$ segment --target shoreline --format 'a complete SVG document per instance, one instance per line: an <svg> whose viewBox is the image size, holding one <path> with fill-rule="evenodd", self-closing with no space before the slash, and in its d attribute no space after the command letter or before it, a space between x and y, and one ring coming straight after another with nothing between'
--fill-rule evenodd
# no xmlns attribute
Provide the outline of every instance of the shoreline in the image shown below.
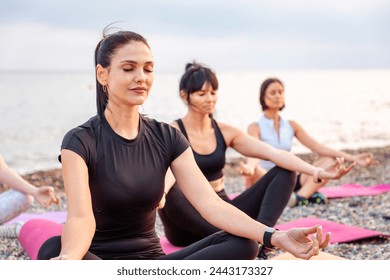
<svg viewBox="0 0 390 280"><path fill-rule="evenodd" d="M41 166L50 166L45 168L34 168L23 166L16 167L11 165L11 167L15 170L22 176L27 176L34 173L41 172L48 172L59 169L61 168L61 164L56 160L54 160L55 164L49 164L46 162L45 164L41 164ZM390 143L381 143L380 145L374 144L367 144L363 146L357 144L353 145L342 145L338 147L334 145L332 147L338 150L348 151L352 153L356 151L368 151L372 150L385 149L390 146ZM303 146L293 147L292 151L294 154L304 158L310 157L312 153L310 150ZM228 148L226 158L227 164L233 163L244 158L237 152ZM5 159L9 164L13 160ZM52 157L57 158L58 154ZM345 148L344 146L349 146ZM1 185L0 190L1 192Z"/></svg>
<svg viewBox="0 0 390 280"><path fill-rule="evenodd" d="M385 146L360 148L358 149L342 149L342 150L352 154L364 152L369 152L373 153L376 160L378 160L380 165L377 167L372 166L372 167L365 168L357 166L352 169L350 173L338 180L334 180L327 185L349 183L352 181L366 186L383 183L384 184L390 184L390 145ZM25 179L34 185L39 186L50 185L54 187L56 191L63 192L64 190L61 171L61 168L49 168L30 172L20 175ZM238 157L228 157L224 171L224 175L229 179L234 181L234 183L226 182L226 188L228 192L232 192L241 191L245 189L243 177L239 175L236 171L240 161L244 159L241 155ZM317 155L311 152L305 153L297 153L296 155L302 159L311 163L317 159ZM388 175L384 172L380 172L381 176L377 177L373 176L369 176L368 171L377 171L382 168L386 169ZM6 189L0 183L0 193Z"/></svg>
<svg viewBox="0 0 390 280"><path fill-rule="evenodd" d="M390 234L390 192L374 196L354 197L330 200L327 205L311 205L303 207L286 208L277 223L282 223L308 216L314 216L322 219L365 228ZM338 180L331 181L327 186L332 186L349 183L353 183L368 186L379 184L390 184L390 146L343 150L353 154L360 152L372 152L379 162L379 166L371 166L366 168L355 166L349 174ZM380 238L372 238L353 242L329 245L324 251L347 259L358 260L390 260L390 239ZM55 205L45 209L34 203L27 213L37 213L45 211L53 211L66 210L66 197L64 191L61 171L60 167L53 169L36 171L21 176L36 186L50 185L54 187L61 200L60 206ZM245 189L245 178L237 174L236 169L242 157L238 158L230 158L227 163L224 172L227 193L240 192ZM0 260L29 259L16 239L0 239ZM312 162L317 156L312 153L296 154L306 161ZM160 234L164 234L161 224L157 218L156 230ZM269 253L269 257L277 255L282 251L275 250ZM0 192L4 191L6 187L0 186Z"/></svg>

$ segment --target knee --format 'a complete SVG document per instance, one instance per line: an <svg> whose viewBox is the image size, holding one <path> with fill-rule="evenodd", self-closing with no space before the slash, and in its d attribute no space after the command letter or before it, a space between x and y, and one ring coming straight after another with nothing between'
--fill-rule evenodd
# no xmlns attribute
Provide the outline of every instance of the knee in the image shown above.
<svg viewBox="0 0 390 280"><path fill-rule="evenodd" d="M40 260L49 260L52 258L59 256L61 249L61 236L54 236L45 241L40 248L38 252L37 259Z"/></svg>
<svg viewBox="0 0 390 280"><path fill-rule="evenodd" d="M249 239L237 237L238 238L237 243L238 241L240 250L238 250L240 255L236 257L239 259L246 260L252 260L256 258L258 254L259 250L259 246L257 241Z"/></svg>
<svg viewBox="0 0 390 280"><path fill-rule="evenodd" d="M276 166L273 168L277 175L289 181L294 185L296 180L297 175L296 172L288 170L278 166Z"/></svg>
<svg viewBox="0 0 390 280"><path fill-rule="evenodd" d="M14 192L15 201L13 202L19 202L17 203L20 207L19 211L24 212L32 206L34 199L31 195L28 195L18 191L12 190L10 191Z"/></svg>

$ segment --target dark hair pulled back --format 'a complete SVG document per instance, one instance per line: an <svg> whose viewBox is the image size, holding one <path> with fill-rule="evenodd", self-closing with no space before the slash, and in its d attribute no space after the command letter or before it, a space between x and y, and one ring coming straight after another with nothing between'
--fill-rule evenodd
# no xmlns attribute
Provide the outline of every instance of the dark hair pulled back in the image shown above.
<svg viewBox="0 0 390 280"><path fill-rule="evenodd" d="M271 84L276 82L282 85L284 89L284 83L283 85L282 81L277 78L268 78L261 84L260 89L259 101L263 111L264 111L268 108L265 102L265 95L268 88ZM282 110L285 106L283 106L283 107L278 110Z"/></svg>
<svg viewBox="0 0 390 280"><path fill-rule="evenodd" d="M199 63L194 62L192 63L187 63L185 69L185 73L182 75L179 86L179 90L184 92L187 94L187 98L188 104L191 104L190 99L190 94L197 91L201 90L204 83L209 82L213 90L218 90L218 80L215 73L208 67L204 65Z"/></svg>
<svg viewBox="0 0 390 280"><path fill-rule="evenodd" d="M130 31L118 31L110 34L110 28L112 27L108 26L103 30L103 34L102 38L97 45L95 49L94 62L95 66L95 70L98 64L105 68L110 66L112 59L116 53L118 49L132 41L144 43L149 49L150 47L146 39L141 35L137 33ZM103 114L108 102L108 96L101 85L96 76L96 97L97 111L99 115ZM97 74L95 71L95 75Z"/></svg>

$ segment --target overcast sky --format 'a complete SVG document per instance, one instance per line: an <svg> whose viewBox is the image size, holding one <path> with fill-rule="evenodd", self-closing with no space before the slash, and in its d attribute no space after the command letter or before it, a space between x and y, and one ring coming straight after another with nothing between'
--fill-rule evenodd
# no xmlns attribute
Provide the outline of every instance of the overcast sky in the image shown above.
<svg viewBox="0 0 390 280"><path fill-rule="evenodd" d="M114 26L139 32L147 38L151 46L158 71L182 71L186 62L194 60L208 64L218 71L225 70L247 71L269 69L349 69L390 68L390 1L386 0L297 0L272 0L268 1L254 0L199 0L195 1L183 0L104 0L87 1L73 0L0 0L0 70L90 70L93 64L93 52L105 26L113 22L122 21Z"/></svg>

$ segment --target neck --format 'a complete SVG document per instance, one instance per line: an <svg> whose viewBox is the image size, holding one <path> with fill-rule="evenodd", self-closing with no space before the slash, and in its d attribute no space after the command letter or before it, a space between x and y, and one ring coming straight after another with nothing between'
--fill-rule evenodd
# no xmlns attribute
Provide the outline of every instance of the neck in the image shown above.
<svg viewBox="0 0 390 280"><path fill-rule="evenodd" d="M264 115L269 119L278 120L279 118L279 110L273 109L268 109L264 111Z"/></svg>
<svg viewBox="0 0 390 280"><path fill-rule="evenodd" d="M208 114L200 114L189 111L182 119L185 124L187 130L192 130L190 131L201 133L211 128L212 127L211 123L211 119Z"/></svg>
<svg viewBox="0 0 390 280"><path fill-rule="evenodd" d="M275 110L267 109L264 113L265 116L269 119L273 119L274 123L274 129L277 133L278 134L278 138L280 138L279 131L279 110Z"/></svg>
<svg viewBox="0 0 390 280"><path fill-rule="evenodd" d="M134 139L138 135L139 127L139 118L140 118L138 110L138 106L130 107L118 108L115 106L110 105L112 104L108 104L104 112L105 117L107 121L111 127L116 133L124 138L129 139Z"/></svg>

